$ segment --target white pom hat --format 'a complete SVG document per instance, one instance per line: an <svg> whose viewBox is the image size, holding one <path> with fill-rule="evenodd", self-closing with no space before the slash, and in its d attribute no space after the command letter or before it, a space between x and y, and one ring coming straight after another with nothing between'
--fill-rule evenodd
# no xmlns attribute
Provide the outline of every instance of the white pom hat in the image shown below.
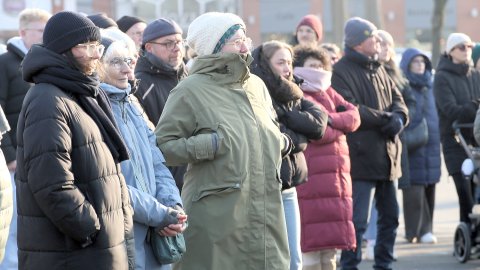
<svg viewBox="0 0 480 270"><path fill-rule="evenodd" d="M462 44L473 45L473 44L469 36L463 33L451 33L448 38L446 43L446 47L445 50L447 54L456 46L460 44Z"/></svg>
<svg viewBox="0 0 480 270"><path fill-rule="evenodd" d="M231 13L209 12L201 15L192 21L189 27L186 40L188 45L200 56L212 54L218 42L229 28L238 24L245 30L245 24L239 16Z"/></svg>

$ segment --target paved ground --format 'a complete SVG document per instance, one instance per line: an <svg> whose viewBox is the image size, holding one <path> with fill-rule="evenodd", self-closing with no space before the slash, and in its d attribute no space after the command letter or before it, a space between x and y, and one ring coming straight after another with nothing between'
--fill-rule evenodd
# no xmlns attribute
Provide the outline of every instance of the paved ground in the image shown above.
<svg viewBox="0 0 480 270"><path fill-rule="evenodd" d="M398 255L398 259L394 266L394 270L462 270L466 269L473 270L480 270L480 259L473 258L464 264L459 263L453 255L453 239L455 230L459 221L458 202L454 184L452 179L446 177L447 173L444 171L441 181L437 186L436 201L436 205L434 217L434 233L438 239L438 243L433 245L425 244L412 244L408 243L403 239L404 235L403 215L400 216L400 225L397 237L396 251ZM363 270L372 269L372 262L363 261L358 269ZM402 201L401 191L398 195L400 206Z"/></svg>

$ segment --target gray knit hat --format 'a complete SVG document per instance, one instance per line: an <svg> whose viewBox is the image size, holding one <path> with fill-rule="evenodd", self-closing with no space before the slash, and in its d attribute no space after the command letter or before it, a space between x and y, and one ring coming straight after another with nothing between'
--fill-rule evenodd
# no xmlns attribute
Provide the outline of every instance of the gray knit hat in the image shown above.
<svg viewBox="0 0 480 270"><path fill-rule="evenodd" d="M376 34L377 29L375 25L369 21L358 17L353 17L346 21L344 32L344 41L345 47L352 48L360 44L368 38L375 34Z"/></svg>

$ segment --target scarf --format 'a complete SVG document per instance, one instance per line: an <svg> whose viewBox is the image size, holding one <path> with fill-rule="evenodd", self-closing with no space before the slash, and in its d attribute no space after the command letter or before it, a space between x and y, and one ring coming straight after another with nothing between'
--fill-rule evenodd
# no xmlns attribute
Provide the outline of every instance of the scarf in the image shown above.
<svg viewBox="0 0 480 270"><path fill-rule="evenodd" d="M332 72L324 70L319 70L311 68L299 67L295 67L293 73L298 77L304 80L300 86L303 91L308 92L314 92L325 91L331 86L331 82Z"/></svg>
<svg viewBox="0 0 480 270"><path fill-rule="evenodd" d="M73 95L78 101L80 105L91 118L92 118L99 128L103 138L109 149L114 159L118 162L129 159L127 148L117 128L108 98L104 91L100 91L98 79L94 76L89 76L85 75L79 71L67 66L53 66L44 68L41 73L34 75L34 79L35 83L47 83L55 85L64 91Z"/></svg>

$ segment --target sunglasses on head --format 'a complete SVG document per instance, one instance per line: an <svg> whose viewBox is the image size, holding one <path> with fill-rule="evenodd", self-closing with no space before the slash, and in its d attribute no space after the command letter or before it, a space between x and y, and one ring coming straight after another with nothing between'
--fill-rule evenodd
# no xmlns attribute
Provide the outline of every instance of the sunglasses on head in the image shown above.
<svg viewBox="0 0 480 270"><path fill-rule="evenodd" d="M466 51L467 47L468 48L472 49L474 47L470 44L461 44L456 46L455 45L455 49L459 49L461 51Z"/></svg>

